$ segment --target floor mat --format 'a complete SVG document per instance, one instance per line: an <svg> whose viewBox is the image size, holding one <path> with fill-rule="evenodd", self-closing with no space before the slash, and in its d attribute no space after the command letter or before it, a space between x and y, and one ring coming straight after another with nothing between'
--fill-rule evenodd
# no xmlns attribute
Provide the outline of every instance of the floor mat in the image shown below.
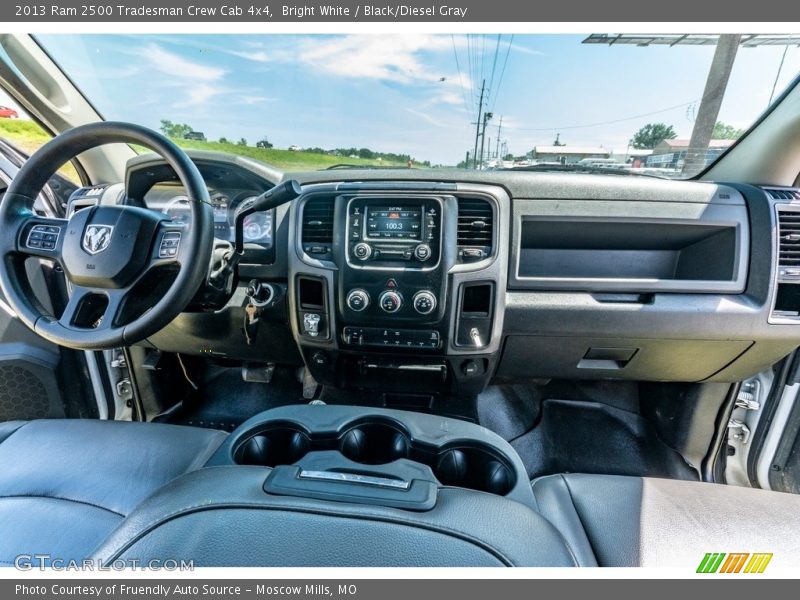
<svg viewBox="0 0 800 600"><path fill-rule="evenodd" d="M302 387L298 380L294 369L276 368L270 383L247 382L243 381L240 369L236 368L217 369L199 385L199 389L191 394L182 404L168 414L163 415L155 420L177 424L182 424L230 431L255 414L275 407L308 402L302 398Z"/></svg>
<svg viewBox="0 0 800 600"><path fill-rule="evenodd" d="M688 466L680 455L660 441L653 426L643 417L635 413L595 402L549 399L541 402L541 419L533 429L510 441L521 457L531 479L548 474L572 472L662 477L679 479L698 480L698 475L695 470Z"/></svg>

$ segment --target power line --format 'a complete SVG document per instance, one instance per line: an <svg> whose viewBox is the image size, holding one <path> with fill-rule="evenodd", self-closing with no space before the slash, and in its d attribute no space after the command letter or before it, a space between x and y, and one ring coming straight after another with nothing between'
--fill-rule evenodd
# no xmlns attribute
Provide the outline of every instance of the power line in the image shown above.
<svg viewBox="0 0 800 600"><path fill-rule="evenodd" d="M467 97L466 91L463 83L462 72L461 74L460 64L456 47L454 35L452 33L451 38L456 65L459 79L459 83L461 91L462 99L464 102L467 113L470 113L471 111Z"/></svg>
<svg viewBox="0 0 800 600"><path fill-rule="evenodd" d="M514 38L514 34L511 34L506 51L506 53L501 71L497 89L494 96L492 104L492 112L494 112L494 107L499 96L499 93L502 86L504 75L508 61Z"/></svg>
<svg viewBox="0 0 800 600"><path fill-rule="evenodd" d="M501 40L501 34L498 34L495 48L492 68L490 78L489 88L490 92L490 98L495 98L492 94L493 85L498 58L500 42Z"/></svg>
<svg viewBox="0 0 800 600"><path fill-rule="evenodd" d="M481 49L480 72L480 76L481 80L485 80L485 50L486 34L481 34Z"/></svg>
<svg viewBox="0 0 800 600"><path fill-rule="evenodd" d="M470 87L472 104L474 104L476 99L475 96L475 83L476 79L474 75L472 60L471 44L470 35L468 34L466 35L467 49L468 67L472 84Z"/></svg>
<svg viewBox="0 0 800 600"><path fill-rule="evenodd" d="M520 131L531 131L538 132L574 129L588 128L598 126L614 124L634 120L645 117L667 112L688 106L697 101L694 100L663 109L619 119L582 125L574 125L557 127L537 128L525 128L521 127L507 126L507 129L512 129Z"/></svg>

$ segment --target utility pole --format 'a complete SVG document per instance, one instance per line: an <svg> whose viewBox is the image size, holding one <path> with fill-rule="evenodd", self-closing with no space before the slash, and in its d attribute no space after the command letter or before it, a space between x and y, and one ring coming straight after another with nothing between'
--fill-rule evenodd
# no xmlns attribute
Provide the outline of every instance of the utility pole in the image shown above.
<svg viewBox="0 0 800 600"><path fill-rule="evenodd" d="M484 95L485 87L485 78L482 83L479 105L478 113L478 117L476 123L475 145L473 155L473 169L477 169L478 138L479 138Z"/></svg>
<svg viewBox="0 0 800 600"><path fill-rule="evenodd" d="M484 155L484 150L485 134L486 128L488 121L492 118L493 114L490 112L488 112L483 115L483 126L481 136L480 162L480 168L483 169Z"/></svg>
<svg viewBox="0 0 800 600"><path fill-rule="evenodd" d="M495 158L499 158L500 144L503 116L501 116L499 121L498 128L496 143L496 147Z"/></svg>
<svg viewBox="0 0 800 600"><path fill-rule="evenodd" d="M688 150L684 161L683 172L693 175L705 165L707 156L707 150L710 143L721 105L741 39L741 35L735 34L722 34L719 38L706 83L702 99L697 114Z"/></svg>

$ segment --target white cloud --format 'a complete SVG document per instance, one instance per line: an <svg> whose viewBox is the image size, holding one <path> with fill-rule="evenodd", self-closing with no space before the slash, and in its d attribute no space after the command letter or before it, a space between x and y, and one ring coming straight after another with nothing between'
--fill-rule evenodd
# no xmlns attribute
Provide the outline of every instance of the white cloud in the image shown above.
<svg viewBox="0 0 800 600"><path fill-rule="evenodd" d="M435 82L448 74L432 71L422 62L420 54L426 51L442 51L452 48L450 37L429 35L357 36L351 35L332 39L310 39L298 53L299 59L306 64L340 77L375 79L400 83Z"/></svg>
<svg viewBox="0 0 800 600"><path fill-rule="evenodd" d="M237 99L244 104L249 105L253 105L277 101L278 99L274 97L270 97L257 95L242 94L237 96Z"/></svg>
<svg viewBox="0 0 800 600"><path fill-rule="evenodd" d="M263 63L269 62L273 59L263 50L246 51L241 51L225 50L226 53L246 60Z"/></svg>
<svg viewBox="0 0 800 600"><path fill-rule="evenodd" d="M150 64L154 68L172 77L197 81L210 82L217 81L225 75L226 71L222 68L190 61L177 54L170 52L155 44L150 44L142 50L141 54Z"/></svg>
<svg viewBox="0 0 800 600"><path fill-rule="evenodd" d="M209 84L196 84L198 85L188 87L185 92L186 94L186 104L191 105L203 104L220 93L217 87Z"/></svg>

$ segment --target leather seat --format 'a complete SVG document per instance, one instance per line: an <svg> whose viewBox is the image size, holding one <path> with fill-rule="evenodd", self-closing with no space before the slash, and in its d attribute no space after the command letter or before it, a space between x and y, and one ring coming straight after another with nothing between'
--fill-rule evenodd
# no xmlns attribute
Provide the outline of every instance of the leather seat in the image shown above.
<svg viewBox="0 0 800 600"><path fill-rule="evenodd" d="M696 570L706 553L773 553L772 563L794 568L800 559L800 537L794 534L800 530L800 496L790 494L724 485L661 479L600 475L570 474L543 477L533 481L532 485L539 511L559 529L581 566L644 567L674 567Z"/></svg>
<svg viewBox="0 0 800 600"><path fill-rule="evenodd" d="M114 422L91 420L39 420L28 422L0 422L0 546L0 564L12 564L19 554L47 554L62 560L81 559L88 556L141 501L172 479L203 466L228 434L220 431L151 423Z"/></svg>

